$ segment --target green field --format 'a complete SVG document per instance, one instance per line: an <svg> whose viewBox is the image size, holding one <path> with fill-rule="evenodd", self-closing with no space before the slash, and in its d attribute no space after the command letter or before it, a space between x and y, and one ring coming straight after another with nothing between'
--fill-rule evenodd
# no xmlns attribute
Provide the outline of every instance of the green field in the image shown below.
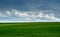
<svg viewBox="0 0 60 37"><path fill-rule="evenodd" d="M60 37L60 23L58 22L29 22L25 23L27 22L18 23L14 22L16 23L0 23L0 37Z"/></svg>

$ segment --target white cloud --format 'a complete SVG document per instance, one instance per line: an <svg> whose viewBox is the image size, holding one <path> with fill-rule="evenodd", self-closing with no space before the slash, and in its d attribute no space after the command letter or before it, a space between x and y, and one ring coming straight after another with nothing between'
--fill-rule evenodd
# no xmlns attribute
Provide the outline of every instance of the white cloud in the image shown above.
<svg viewBox="0 0 60 37"><path fill-rule="evenodd" d="M43 17L44 14L41 12L40 11L36 17L44 18Z"/></svg>
<svg viewBox="0 0 60 37"><path fill-rule="evenodd" d="M11 16L11 12L7 10L6 12L6 16L7 15Z"/></svg>
<svg viewBox="0 0 60 37"><path fill-rule="evenodd" d="M13 9L11 11L7 10L5 12L7 13L3 14L4 13L0 12L0 17L7 17L15 15L14 16L19 18L16 19L20 18L24 19L21 21L25 20L26 21L47 21L46 19L48 19L48 21L55 21L60 21L60 19L55 16L55 14L51 13L44 13L41 11L37 12L37 13L33 11L21 11ZM43 17L44 19L42 19ZM46 12L46 11L45 10L45 12Z"/></svg>
<svg viewBox="0 0 60 37"><path fill-rule="evenodd" d="M8 17L4 14L0 13L0 17Z"/></svg>
<svg viewBox="0 0 60 37"><path fill-rule="evenodd" d="M23 17L27 17L29 15L25 13L15 12L15 15L21 17L22 16Z"/></svg>

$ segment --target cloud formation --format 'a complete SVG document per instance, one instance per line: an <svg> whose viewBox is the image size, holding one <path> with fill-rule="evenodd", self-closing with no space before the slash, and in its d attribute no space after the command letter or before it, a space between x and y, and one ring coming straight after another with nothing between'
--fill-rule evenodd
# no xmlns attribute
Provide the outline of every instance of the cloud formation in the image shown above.
<svg viewBox="0 0 60 37"><path fill-rule="evenodd" d="M12 9L13 10L8 11L10 10L6 10L5 13L5 14L1 12L0 13L0 18L4 17L8 18L8 17L12 18L10 20L13 18L15 21L15 18L14 17L19 17L17 18L20 22L22 20L23 21L44 21L42 22L47 21L60 21L60 19L55 16L55 14L51 13L42 13L44 12L48 12L46 11L42 11L44 10L35 12L33 11L23 11ZM13 17L11 17L11 16L15 16ZM48 9L48 11L49 11L49 10ZM23 19L21 19L21 18L22 18Z"/></svg>

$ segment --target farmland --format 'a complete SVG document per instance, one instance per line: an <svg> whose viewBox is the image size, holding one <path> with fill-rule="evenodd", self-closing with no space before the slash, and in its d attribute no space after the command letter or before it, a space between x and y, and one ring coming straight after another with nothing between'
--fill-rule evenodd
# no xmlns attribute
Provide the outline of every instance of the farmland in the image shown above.
<svg viewBox="0 0 60 37"><path fill-rule="evenodd" d="M60 37L60 23L58 22L15 22L11 23L0 23L0 37Z"/></svg>

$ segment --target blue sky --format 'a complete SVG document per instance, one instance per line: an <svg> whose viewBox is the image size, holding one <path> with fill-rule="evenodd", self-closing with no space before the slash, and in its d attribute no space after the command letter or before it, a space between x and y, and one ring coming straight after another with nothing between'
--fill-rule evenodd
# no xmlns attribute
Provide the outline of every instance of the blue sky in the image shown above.
<svg viewBox="0 0 60 37"><path fill-rule="evenodd" d="M47 21L60 21L60 0L0 0L0 21L44 21L42 22Z"/></svg>

